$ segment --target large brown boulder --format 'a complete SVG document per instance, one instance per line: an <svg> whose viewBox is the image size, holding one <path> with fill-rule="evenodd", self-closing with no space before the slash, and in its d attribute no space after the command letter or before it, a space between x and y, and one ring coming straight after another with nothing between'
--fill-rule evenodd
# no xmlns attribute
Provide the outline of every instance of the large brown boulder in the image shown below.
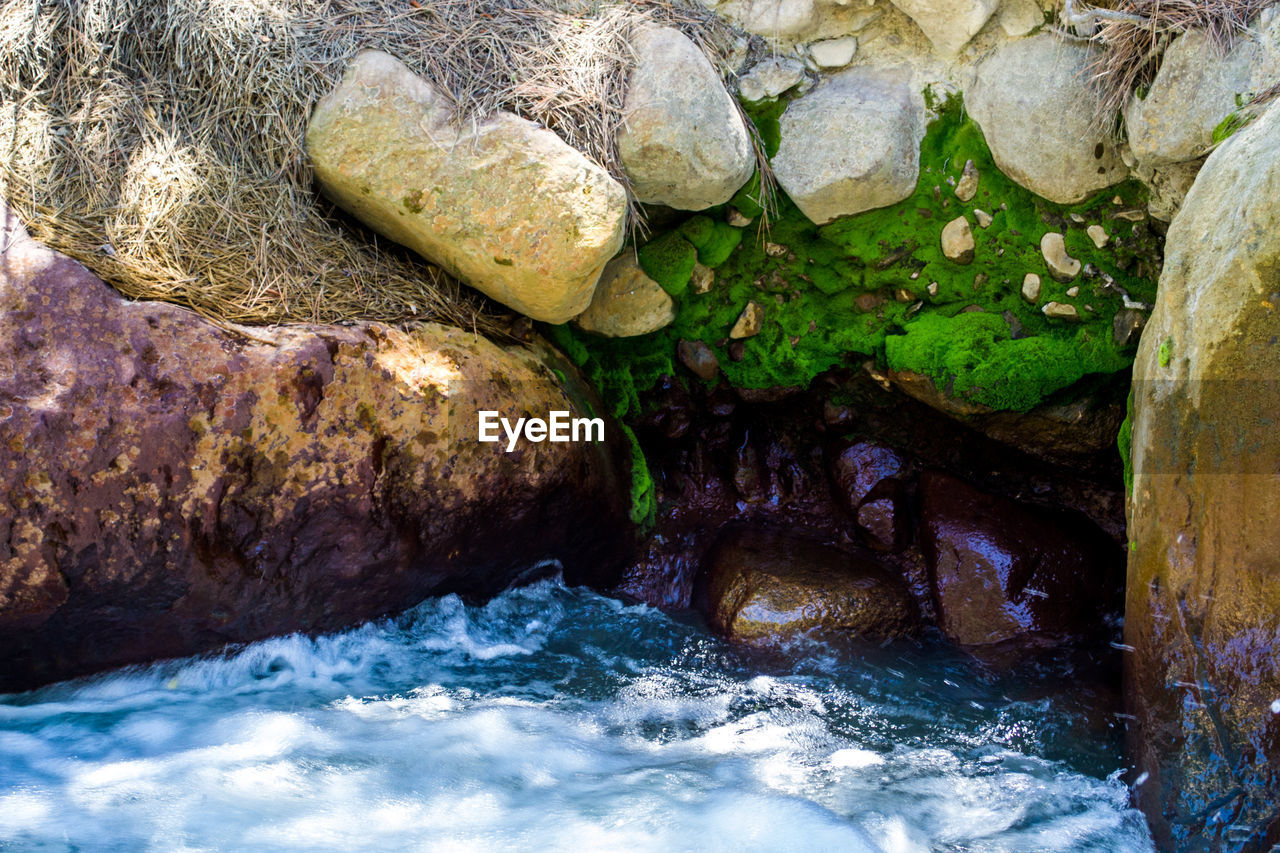
<svg viewBox="0 0 1280 853"><path fill-rule="evenodd" d="M1134 367L1130 538L1126 611L1126 703L1135 720L1126 735L1136 774L1135 801L1147 814L1158 842L1167 849L1267 850L1280 841L1280 536L1280 210L1280 104L1274 104L1250 126L1236 133L1209 157L1170 228L1156 306L1143 337Z"/></svg>
<svg viewBox="0 0 1280 853"><path fill-rule="evenodd" d="M981 491L956 477L931 470L920 475L920 539L926 558L941 630L953 641L970 647L1015 640L1052 641L1097 629L1101 609L1118 589L1123 566L1120 552L1108 536L1084 519L1046 511Z"/></svg>
<svg viewBox="0 0 1280 853"><path fill-rule="evenodd" d="M880 638L903 636L918 628L918 614L903 581L889 572L867 553L854 554L799 536L765 528L733 528L724 534L704 561L700 583L706 592L699 596L712 626L730 639L753 643L784 641L806 634Z"/></svg>
<svg viewBox="0 0 1280 853"><path fill-rule="evenodd" d="M171 304L127 302L78 264L32 241L8 218L0 238L0 571L0 692L127 663L188 654L285 632L328 630L397 610L442 590L492 594L540 561L560 560L570 580L609 582L627 532L624 488L610 458L622 458L611 430L609 443L523 443L514 451L476 440L477 409L493 409L509 417L566 410L582 416L590 407L571 366L545 351L503 348L467 332L427 324L408 334L379 324L226 330Z"/></svg>

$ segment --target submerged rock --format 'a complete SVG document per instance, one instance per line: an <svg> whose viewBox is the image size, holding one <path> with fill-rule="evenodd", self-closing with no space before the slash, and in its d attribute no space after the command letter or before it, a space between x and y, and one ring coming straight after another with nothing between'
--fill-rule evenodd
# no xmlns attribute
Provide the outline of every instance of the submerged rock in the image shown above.
<svg viewBox="0 0 1280 853"><path fill-rule="evenodd" d="M338 86L317 104L307 127L306 145L320 188L338 204L378 232L409 247L497 301L535 319L553 323L564 323L587 308L602 268L622 247L626 214L626 190L606 172L544 128L502 110L479 122L455 123L450 103L435 87L388 54L367 49L354 58Z"/></svg>
<svg viewBox="0 0 1280 853"><path fill-rule="evenodd" d="M795 535L758 528L733 529L723 535L702 565L706 613L711 625L730 639L755 643L785 640L809 633L875 638L899 637L918 629L918 618L906 586L868 554L853 554Z"/></svg>
<svg viewBox="0 0 1280 853"><path fill-rule="evenodd" d="M920 535L936 602L939 628L953 641L970 647L1019 639L1051 641L1099 629L1102 606L1120 589L1121 555L1112 540L1084 520L1046 512L977 489L960 479L930 470L920 475Z"/></svg>
<svg viewBox="0 0 1280 853"><path fill-rule="evenodd" d="M609 262L602 273L590 306L573 321L582 329L607 337L632 337L651 333L669 325L675 318L674 300L657 282L647 276L639 266L633 252L629 251Z"/></svg>
<svg viewBox="0 0 1280 853"><path fill-rule="evenodd" d="M616 137L618 155L638 201L687 210L699 210L725 203L749 180L756 166L752 147L742 118L712 65L699 48L677 28L643 24L631 38L638 62L631 74L624 106L625 120Z"/></svg>
<svg viewBox="0 0 1280 853"><path fill-rule="evenodd" d="M1126 179L1128 172L1111 140L1093 128L1091 104L1094 96L1088 88L1086 68L1092 57L1091 50L1046 34L1004 44L979 65L975 83L966 94L966 107L981 128L998 168L1020 185L1052 201L1065 205L1082 201L1096 191Z"/></svg>
<svg viewBox="0 0 1280 853"><path fill-rule="evenodd" d="M571 581L608 583L624 557L630 537L619 438L612 427L604 443L520 443L514 450L477 440L477 412L485 408L510 418L599 411L567 361L547 349L503 348L471 333L427 323L407 333L377 323L247 329L218 327L182 307L125 300L78 264L28 239L11 218L0 233L0 396L0 497L0 693L125 664L190 654L294 631L331 631L413 605L429 594L452 590L483 596L500 590L540 561L559 560Z"/></svg>
<svg viewBox="0 0 1280 853"><path fill-rule="evenodd" d="M1155 306L1140 342L1134 368L1128 586L1125 622L1127 711L1136 719L1126 733L1130 756L1141 783L1134 787L1136 802L1148 816L1157 844L1166 849L1265 850L1277 840L1276 805L1280 798L1280 530L1280 296L1280 104L1273 104L1251 125L1233 135L1209 157L1168 232L1166 259Z"/></svg>
<svg viewBox="0 0 1280 853"><path fill-rule="evenodd" d="M908 78L897 73L854 68L834 76L808 94L791 102L781 119L781 145L772 163L777 181L808 219L817 224L902 201L914 192L919 172L920 143L924 135L924 111L918 95L912 91Z"/></svg>

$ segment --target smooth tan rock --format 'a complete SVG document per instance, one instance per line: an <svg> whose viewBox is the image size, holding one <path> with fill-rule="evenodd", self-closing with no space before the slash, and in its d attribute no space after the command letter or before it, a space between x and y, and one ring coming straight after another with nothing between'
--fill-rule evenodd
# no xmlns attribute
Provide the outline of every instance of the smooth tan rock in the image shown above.
<svg viewBox="0 0 1280 853"><path fill-rule="evenodd" d="M1210 155L1168 231L1156 303L1140 342L1134 366L1128 580L1125 624L1126 710L1136 718L1125 730L1131 763L1146 779L1133 790L1161 849L1241 850L1232 826L1265 827L1280 800L1280 747L1276 701L1280 694L1280 431L1280 211L1280 106L1274 103L1251 125L1237 132ZM1231 802L1231 822L1201 821L1206 802Z"/></svg>
<svg viewBox="0 0 1280 853"><path fill-rule="evenodd" d="M1080 315L1078 309L1073 305L1054 301L1050 301L1042 307L1042 312L1047 318L1073 322L1080 320Z"/></svg>
<svg viewBox="0 0 1280 853"><path fill-rule="evenodd" d="M906 76L893 72L855 68L833 76L821 85L789 105L781 120L781 144L772 164L779 184L807 217L817 224L896 203L913 193L919 173L919 146L924 133L924 108Z"/></svg>
<svg viewBox="0 0 1280 853"><path fill-rule="evenodd" d="M602 273L590 306L574 322L584 330L606 337L631 337L650 333L669 325L675 318L675 307L673 299L657 282L647 276L639 266L632 252L628 251L608 264Z"/></svg>
<svg viewBox="0 0 1280 853"><path fill-rule="evenodd" d="M763 324L764 312L761 306L753 301L746 305L730 331L729 338L737 340L752 337L760 332Z"/></svg>
<svg viewBox="0 0 1280 853"><path fill-rule="evenodd" d="M617 134L618 154L637 200L685 210L700 210L727 202L750 178L756 165L753 150L742 118L706 56L686 35L671 27L644 25L631 37L638 63L630 75L624 109L624 124Z"/></svg>
<svg viewBox="0 0 1280 853"><path fill-rule="evenodd" d="M723 535L710 554L702 568L708 621L728 638L749 644L783 641L805 635L835 635L881 639L908 635L918 628L917 616L905 584L866 553L852 554L776 530L738 529Z"/></svg>
<svg viewBox="0 0 1280 853"><path fill-rule="evenodd" d="M849 36L831 39L814 42L808 46L808 52L813 61L819 68L826 69L842 68L851 62L858 49L858 41L856 37Z"/></svg>
<svg viewBox="0 0 1280 853"><path fill-rule="evenodd" d="M984 229L989 228L993 221L992 215L983 210L975 208L973 212L978 225Z"/></svg>
<svg viewBox="0 0 1280 853"><path fill-rule="evenodd" d="M378 232L417 251L492 298L535 319L559 324L586 309L603 265L622 248L626 210L625 190L604 171L545 129L509 113L497 112L482 122L453 123L447 100L430 84L387 53L366 50L355 57L337 87L317 104L307 129L306 144L319 184L326 195Z"/></svg>
<svg viewBox="0 0 1280 853"><path fill-rule="evenodd" d="M976 194L979 186L980 175L972 160L967 160L964 166L961 178L954 190L954 195L962 202L970 202Z"/></svg>
<svg viewBox="0 0 1280 853"><path fill-rule="evenodd" d="M1042 237L1040 243L1040 249L1051 276L1056 280L1062 282L1067 282L1073 279L1080 273L1082 266L1080 260L1070 257L1067 253L1064 236L1058 232L1047 232Z"/></svg>
<svg viewBox="0 0 1280 853"><path fill-rule="evenodd" d="M948 259L956 263L964 265L971 264L975 256L975 240L970 226L965 216L961 216L952 220L945 225L941 234L941 247L944 254Z"/></svg>
<svg viewBox="0 0 1280 853"><path fill-rule="evenodd" d="M575 582L611 583L630 547L620 433L610 424L604 443L520 443L513 452L478 440L478 411L491 410L511 419L562 410L583 418L602 409L571 364L542 342L504 348L470 332L426 323L407 332L378 323L250 328L220 326L173 304L127 301L78 264L29 239L13 219L0 228L0 640L0 693L120 665L184 656L296 631L331 631L386 615L448 590L479 596L495 593L542 560L558 560Z"/></svg>
<svg viewBox="0 0 1280 853"><path fill-rule="evenodd" d="M1039 275L1033 273L1029 273L1024 276L1021 288L1021 292L1024 299L1029 303L1034 305L1039 301L1042 285L1041 279Z"/></svg>
<svg viewBox="0 0 1280 853"><path fill-rule="evenodd" d="M1052 201L1065 204L1080 202L1098 190L1124 180L1129 172L1108 137L1092 128L1093 93L1088 88L1086 67L1095 54L1087 47L1063 41L1050 33L1003 44L978 66L975 82L965 93L965 106L980 126L998 167L1015 182Z"/></svg>
<svg viewBox="0 0 1280 853"><path fill-rule="evenodd" d="M944 58L954 57L982 28L998 6L998 0L893 0L894 5L910 16L934 46L935 51Z"/></svg>
<svg viewBox="0 0 1280 853"><path fill-rule="evenodd" d="M1102 249L1109 243L1110 238L1105 228L1100 225L1095 224L1090 226L1085 230L1096 248Z"/></svg>
<svg viewBox="0 0 1280 853"><path fill-rule="evenodd" d="M713 289L715 281L715 270L696 261L690 282L690 290L696 294L704 294L709 292Z"/></svg>

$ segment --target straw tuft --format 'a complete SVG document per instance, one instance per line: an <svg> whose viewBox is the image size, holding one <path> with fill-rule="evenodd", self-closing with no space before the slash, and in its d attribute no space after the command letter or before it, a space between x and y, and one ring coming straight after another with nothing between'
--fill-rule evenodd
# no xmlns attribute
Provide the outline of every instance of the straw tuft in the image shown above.
<svg viewBox="0 0 1280 853"><path fill-rule="evenodd" d="M361 49L378 48L393 54L450 94L461 119L507 108L544 125L622 180L613 140L633 59L628 38L635 23L647 18L682 27L724 71L734 34L701 7L662 0L595 2L584 0L5 0L0 3L0 195L28 225L34 237L80 261L128 296L182 303L217 321L252 324L359 319L434 320L486 332L496 330L493 307L432 265L360 229L316 195L302 145L311 106L336 84L350 58Z"/></svg>

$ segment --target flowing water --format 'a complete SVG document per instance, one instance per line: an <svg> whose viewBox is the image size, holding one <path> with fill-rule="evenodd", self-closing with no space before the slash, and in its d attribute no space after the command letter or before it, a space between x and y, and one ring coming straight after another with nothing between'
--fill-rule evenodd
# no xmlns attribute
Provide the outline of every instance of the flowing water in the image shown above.
<svg viewBox="0 0 1280 853"><path fill-rule="evenodd" d="M750 851L1146 851L1151 842L1115 771L1121 761L1085 708L1059 689L1039 698L944 648L898 643L882 648L807 653L789 664L736 651L688 620L545 580L474 607L452 597L429 600L401 617L314 640L297 636L264 641L218 656L131 669L0 699L0 850L157 851L393 850Z"/></svg>

